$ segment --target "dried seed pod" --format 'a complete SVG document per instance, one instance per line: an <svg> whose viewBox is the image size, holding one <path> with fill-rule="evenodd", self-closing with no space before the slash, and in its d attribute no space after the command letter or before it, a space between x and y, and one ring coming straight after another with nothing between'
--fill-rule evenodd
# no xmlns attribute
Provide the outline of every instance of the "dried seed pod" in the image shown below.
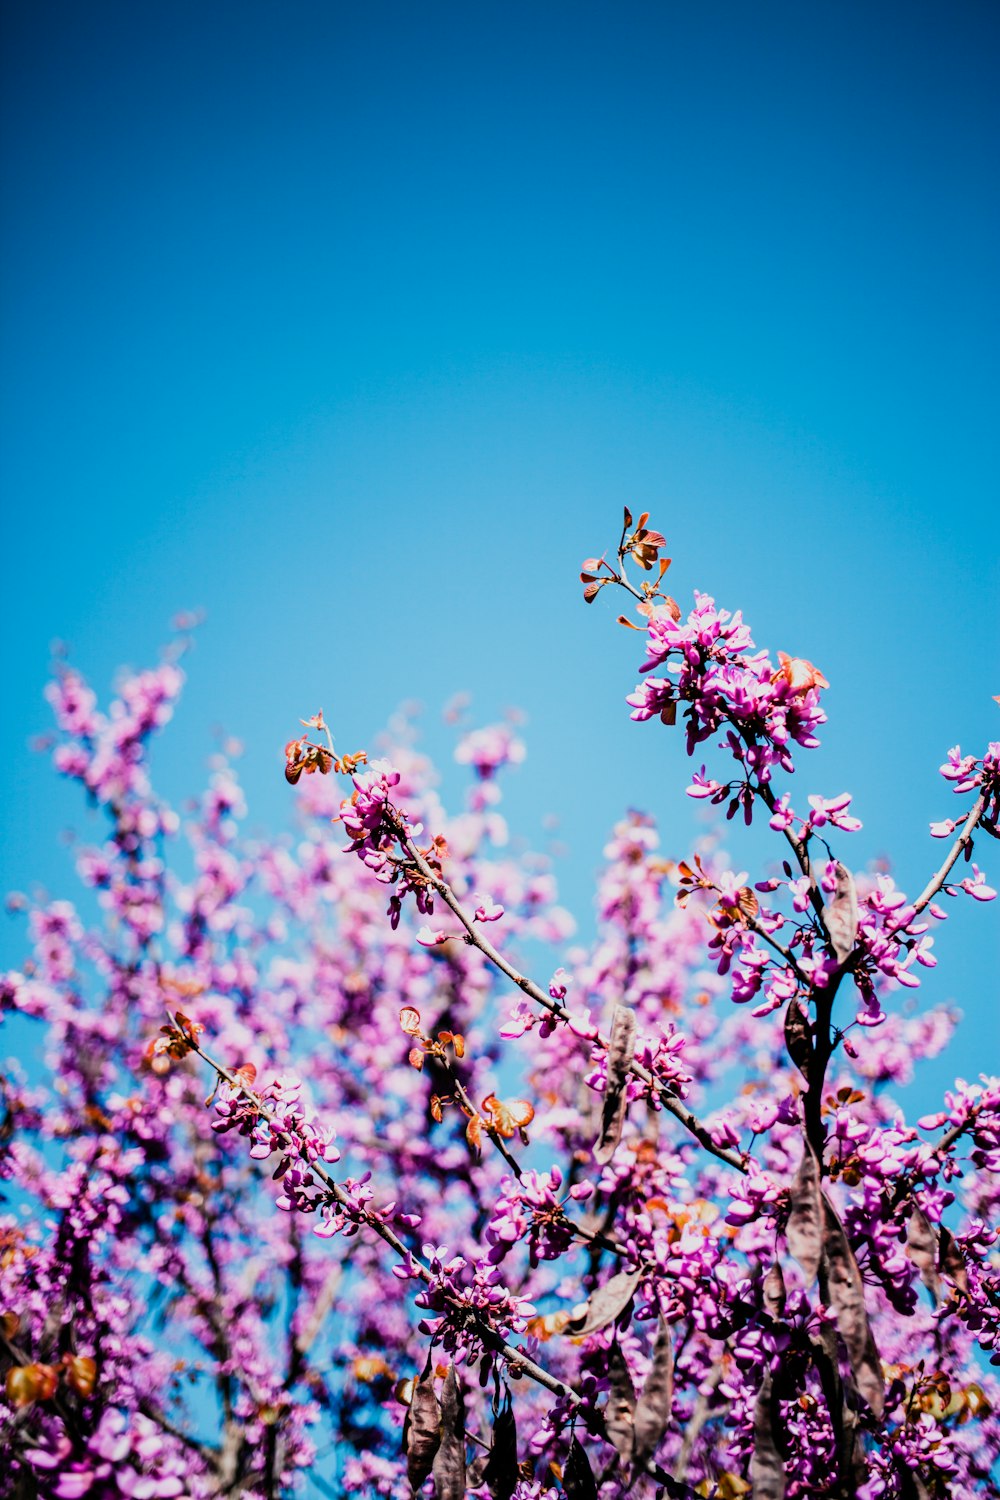
<svg viewBox="0 0 1000 1500"><path fill-rule="evenodd" d="M844 1341L859 1390L877 1417L881 1416L884 1404L884 1384L880 1360L868 1317L861 1274L843 1226L833 1207L823 1196L824 1220L823 1250L831 1305L836 1313L839 1331Z"/></svg>
<svg viewBox="0 0 1000 1500"><path fill-rule="evenodd" d="M466 1490L465 1420L463 1393L456 1374L455 1365L451 1362L443 1385L440 1404L441 1418L441 1440L432 1464L436 1500L463 1500Z"/></svg>
<svg viewBox="0 0 1000 1500"><path fill-rule="evenodd" d="M823 908L823 921L830 936L833 953L839 963L844 963L853 950L858 930L858 901L854 879L847 867L838 862L836 869L835 891L830 900Z"/></svg>
<svg viewBox="0 0 1000 1500"><path fill-rule="evenodd" d="M630 1303L640 1280L640 1272L618 1272L602 1286L596 1289L586 1303L580 1305L579 1312L575 1309L566 1328L567 1333L577 1337L585 1336L599 1331L615 1321Z"/></svg>
<svg viewBox="0 0 1000 1500"><path fill-rule="evenodd" d="M823 1247L824 1226L819 1164L810 1145L806 1141L801 1162L791 1188L791 1210L786 1228L786 1235L789 1251L801 1266L808 1284L812 1282L818 1273Z"/></svg>
<svg viewBox="0 0 1000 1500"><path fill-rule="evenodd" d="M626 1006L616 1004L611 1028L606 1065L606 1088L604 1096L600 1129L594 1152L595 1160L602 1164L610 1161L620 1140L627 1111L627 1084L634 1051L637 1022L635 1012Z"/></svg>

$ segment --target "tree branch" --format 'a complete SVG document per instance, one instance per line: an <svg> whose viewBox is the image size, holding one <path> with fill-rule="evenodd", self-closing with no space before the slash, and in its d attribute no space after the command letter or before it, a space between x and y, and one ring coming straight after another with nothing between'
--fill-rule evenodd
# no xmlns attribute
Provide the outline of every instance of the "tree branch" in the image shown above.
<svg viewBox="0 0 1000 1500"><path fill-rule="evenodd" d="M979 796L966 818L962 828L942 865L928 883L914 904L914 915L919 914L930 902L943 886L950 871L971 840L972 835L986 808L988 800L987 794L984 790Z"/></svg>
<svg viewBox="0 0 1000 1500"><path fill-rule="evenodd" d="M435 873L412 839L397 820L393 819L393 832L423 878L439 895L464 928L469 942L481 952L491 964L503 973L524 993L563 1023L569 1023L572 1018L568 1010L510 964L484 935L458 899L448 882ZM662 1106L685 1126L705 1150L743 1174L748 1171L747 1156L715 1144L707 1127L691 1110L665 1088L643 1064L632 1061L629 1071L647 1087L655 1091ZM592 1039L594 1044L607 1052L610 1040L599 1033Z"/></svg>
<svg viewBox="0 0 1000 1500"><path fill-rule="evenodd" d="M482 1317L463 1303L453 1301L452 1306L462 1315L484 1345L502 1358L514 1373L523 1374L554 1394L568 1400L574 1408L583 1409L586 1401L577 1391L533 1361L524 1351L509 1343ZM356 1210L349 1197L323 1165L310 1157L303 1143L292 1138L283 1130L278 1137L327 1188L336 1202L357 1217L405 1261L414 1266L417 1276L428 1286L435 1281L434 1274L422 1259L413 1254L395 1232L370 1210ZM274 1116L254 1093L228 1069L210 1056L195 1041L190 1041L191 1049L240 1095L246 1097L263 1118L273 1122Z"/></svg>

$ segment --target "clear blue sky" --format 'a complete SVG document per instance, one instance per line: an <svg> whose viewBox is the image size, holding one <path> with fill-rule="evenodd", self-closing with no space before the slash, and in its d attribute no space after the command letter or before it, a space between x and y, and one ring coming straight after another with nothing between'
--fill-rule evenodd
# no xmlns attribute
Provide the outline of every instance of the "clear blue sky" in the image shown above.
<svg viewBox="0 0 1000 1500"><path fill-rule="evenodd" d="M512 821L537 840L543 813L557 814L570 851L562 883L586 930L593 872L608 828L630 802L660 816L669 852L684 853L696 824L677 737L627 719L640 643L578 600L578 561L612 541L622 502L650 511L669 539L678 594L697 586L746 611L759 643L811 657L832 681L824 751L803 761L798 792L852 790L866 830L849 847L855 862L891 851L903 885L916 889L942 853L925 826L954 809L936 768L956 739L971 751L1000 733L997 609L998 9L992 4L327 4L31 3L4 6L2 105L3 541L2 887L72 889L58 831L85 818L26 742L49 723L40 697L52 638L68 639L77 665L104 687L120 661L151 661L177 608L207 609L183 710L156 757L163 788L177 799L199 786L215 723L243 738L251 823L279 827L289 816L279 750L300 717L323 705L347 749L363 744L403 698L425 701L432 747L445 747L438 707L466 687L483 719L514 703L527 710L529 758L511 788ZM962 909L937 939L942 965L920 995L956 999L970 1016L952 1071L997 1066L997 908ZM0 957L20 958L19 927L0 922Z"/></svg>

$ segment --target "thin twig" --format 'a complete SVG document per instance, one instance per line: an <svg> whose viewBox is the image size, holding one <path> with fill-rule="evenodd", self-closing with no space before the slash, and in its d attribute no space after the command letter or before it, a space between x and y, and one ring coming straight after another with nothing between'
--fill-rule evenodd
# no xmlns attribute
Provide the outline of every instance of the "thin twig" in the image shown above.
<svg viewBox="0 0 1000 1500"><path fill-rule="evenodd" d="M950 871L970 841L971 837L987 806L988 796L984 790L979 796L966 818L961 830L942 865L926 886L914 905L912 914L917 915L925 908L943 886Z"/></svg>
<svg viewBox="0 0 1000 1500"><path fill-rule="evenodd" d="M789 948L778 941L770 934L766 930L756 918L744 916L746 925L784 959L789 966L801 985L808 990L812 989L808 978L800 967L794 955Z"/></svg>
<svg viewBox="0 0 1000 1500"><path fill-rule="evenodd" d="M981 1106L974 1106L966 1119L950 1127L932 1147L935 1156L941 1156L948 1152L958 1139L975 1125ZM919 1182L924 1173L924 1168L913 1168L898 1179L891 1196L890 1207L894 1210L910 1195Z"/></svg>
<svg viewBox="0 0 1000 1500"><path fill-rule="evenodd" d="M457 1097L470 1120L478 1116L478 1111L449 1061L445 1058L438 1058L443 1070L447 1075ZM521 1167L507 1146L504 1139L494 1125L484 1119L483 1123L491 1140L519 1182L523 1179L523 1173Z"/></svg>

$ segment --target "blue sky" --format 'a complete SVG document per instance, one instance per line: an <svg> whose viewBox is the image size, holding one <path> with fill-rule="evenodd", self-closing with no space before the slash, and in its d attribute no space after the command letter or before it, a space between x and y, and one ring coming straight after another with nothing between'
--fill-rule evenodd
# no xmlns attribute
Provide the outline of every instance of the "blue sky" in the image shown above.
<svg viewBox="0 0 1000 1500"><path fill-rule="evenodd" d="M648 510L668 538L675 593L698 587L745 611L759 643L814 659L832 682L823 751L802 760L798 793L853 791L866 828L845 850L855 863L891 853L902 885L915 891L941 856L925 827L954 808L936 769L950 744L977 751L998 732L997 490L998 10L989 4L313 4L32 4L5 6L2 92L2 447L4 608L0 887L71 889L60 829L87 820L26 743L49 723L41 695L52 638L103 688L119 663L153 660L177 609L206 608L183 708L156 755L161 785L177 801L199 787L217 724L243 740L252 825L283 827L290 816L279 751L301 717L323 705L345 749L366 743L402 699L424 702L430 747L448 753L438 708L463 688L484 720L515 704L526 710L529 757L510 787L511 820L533 842L551 813L571 854L561 870L566 897L587 930L594 871L609 827L630 803L659 816L668 853L684 854L698 826L678 738L627 719L640 651L603 606L579 603L578 562L614 540L622 503ZM969 1017L950 1074L997 1065L997 909L956 907L924 997L957 1000ZM19 929L2 922L0 958L20 958Z"/></svg>

